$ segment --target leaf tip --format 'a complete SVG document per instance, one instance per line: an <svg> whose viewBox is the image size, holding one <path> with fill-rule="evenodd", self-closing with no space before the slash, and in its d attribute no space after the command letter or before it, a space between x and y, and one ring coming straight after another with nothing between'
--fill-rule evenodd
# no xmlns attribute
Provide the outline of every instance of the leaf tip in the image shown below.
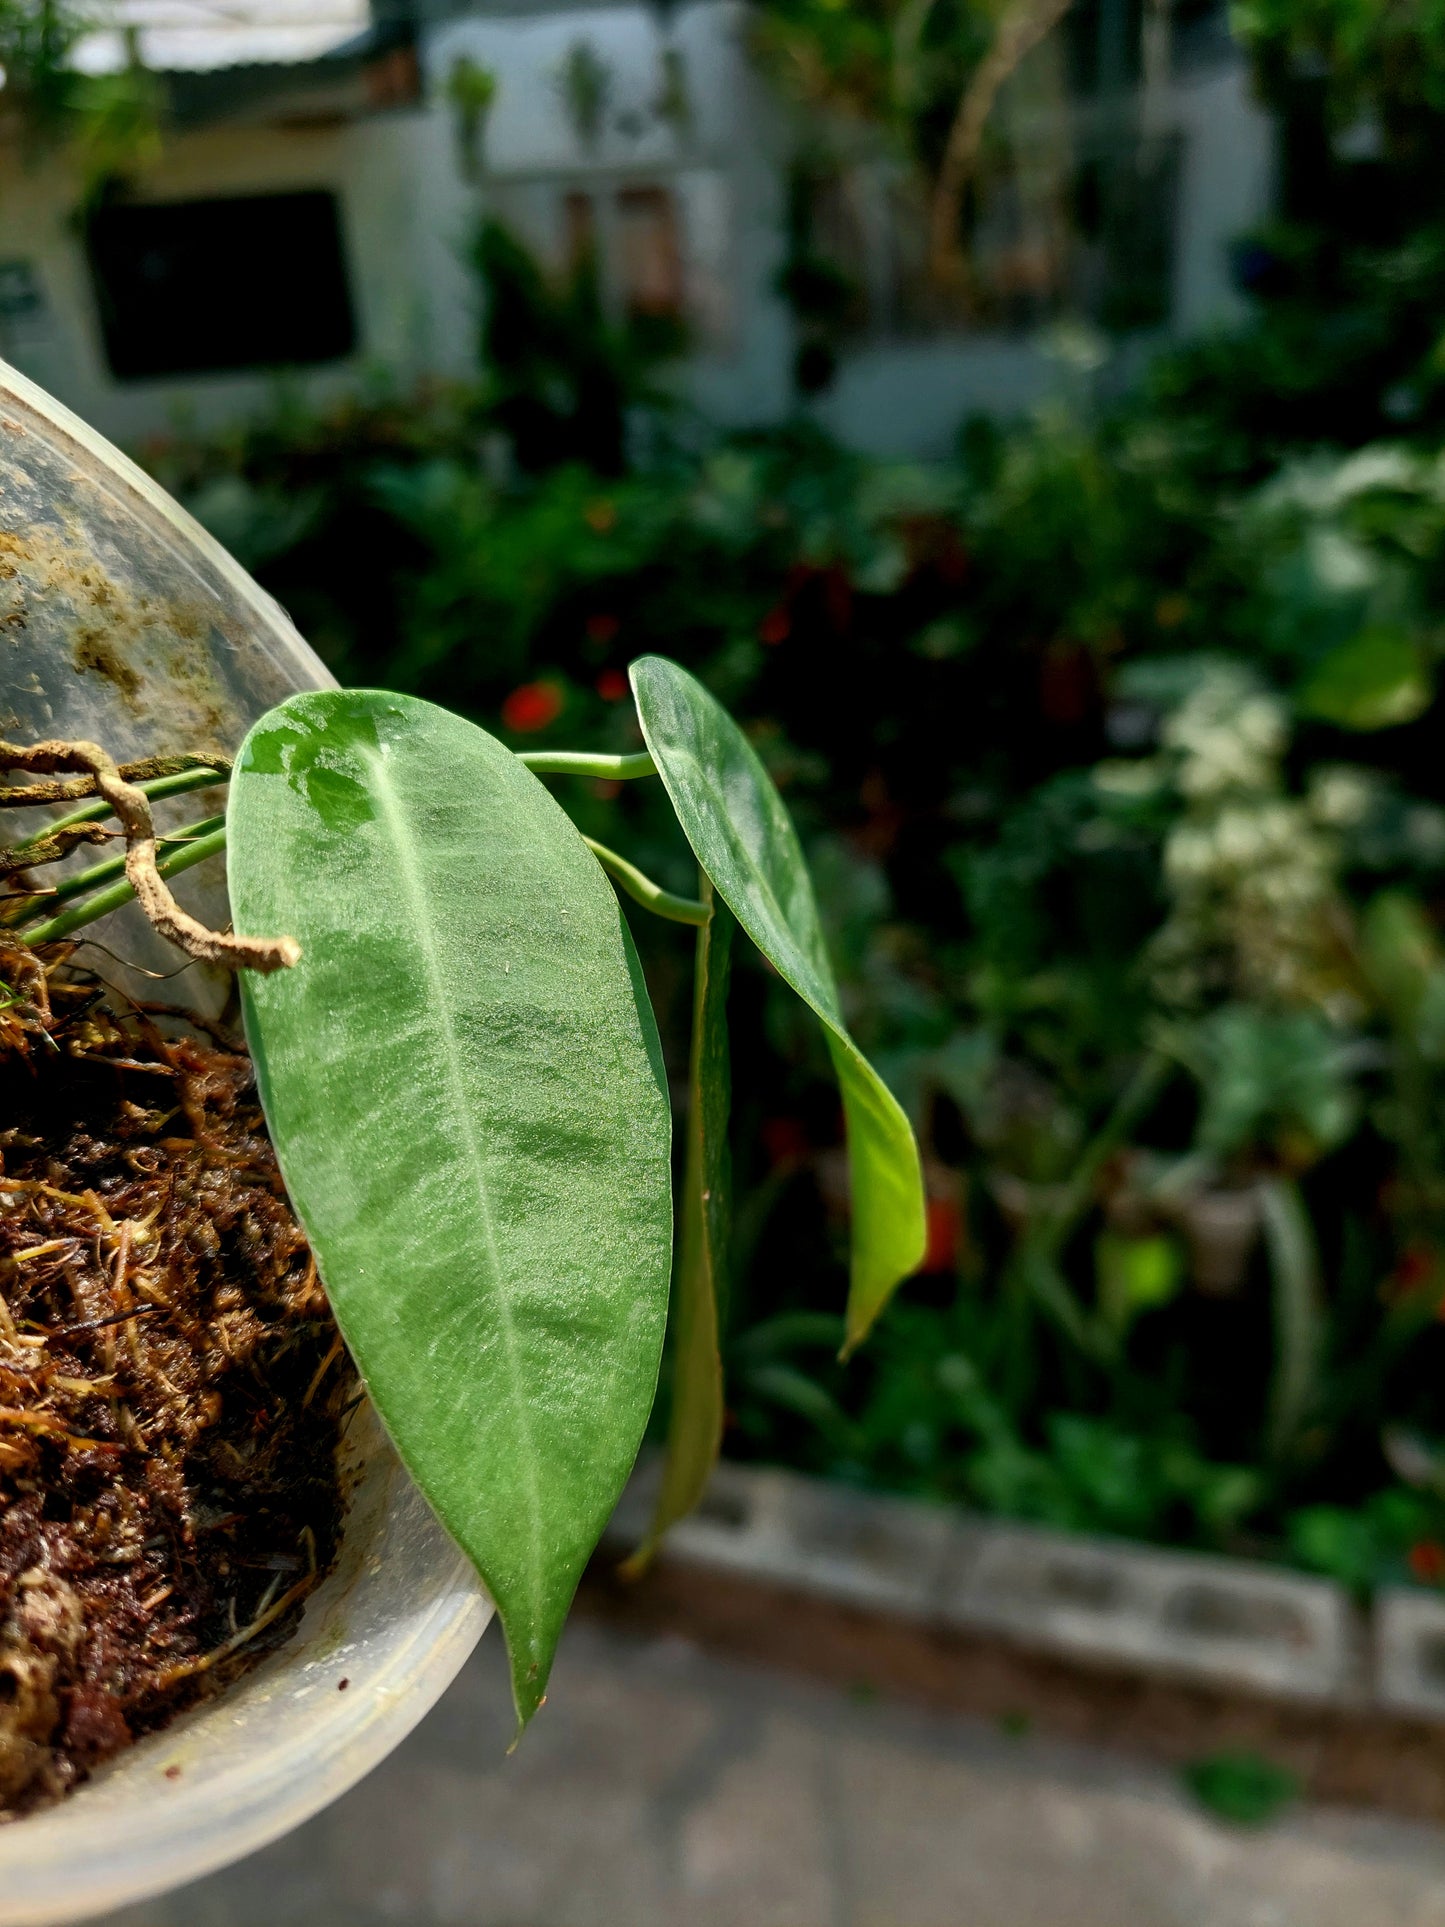
<svg viewBox="0 0 1445 1927"><path fill-rule="evenodd" d="M620 1562L616 1568L617 1575L624 1583L633 1584L642 1578L650 1566L657 1550L657 1538L651 1534L625 1559Z"/></svg>
<svg viewBox="0 0 1445 1927"><path fill-rule="evenodd" d="M529 1725L546 1701L550 1659L549 1654L547 1666L537 1659L515 1661L512 1668L512 1687L517 1726L507 1753L514 1752Z"/></svg>
<svg viewBox="0 0 1445 1927"><path fill-rule="evenodd" d="M866 1339L875 1319L871 1316L855 1325L850 1323L843 1342L836 1355L837 1363L848 1364L856 1352Z"/></svg>

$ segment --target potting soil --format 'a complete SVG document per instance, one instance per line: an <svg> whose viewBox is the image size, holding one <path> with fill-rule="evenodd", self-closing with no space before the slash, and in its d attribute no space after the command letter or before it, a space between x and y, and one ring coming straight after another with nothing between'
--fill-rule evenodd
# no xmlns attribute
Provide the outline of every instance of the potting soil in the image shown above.
<svg viewBox="0 0 1445 1927"><path fill-rule="evenodd" d="M103 1761L201 1696L217 1691L285 1635L336 1550L344 1507L335 1447L357 1390L302 1233L287 1202L246 1054L142 1010L116 1017L91 987L57 988L50 1032L0 1031L0 1819L13 1819L66 1793Z"/></svg>

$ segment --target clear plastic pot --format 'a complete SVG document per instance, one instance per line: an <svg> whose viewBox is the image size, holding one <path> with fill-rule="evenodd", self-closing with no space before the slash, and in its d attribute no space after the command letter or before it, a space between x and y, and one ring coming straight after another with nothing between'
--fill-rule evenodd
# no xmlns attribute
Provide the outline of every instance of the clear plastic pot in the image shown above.
<svg viewBox="0 0 1445 1927"><path fill-rule="evenodd" d="M0 1828L0 1927L68 1921L150 1896L216 1869L288 1831L355 1783L405 1736L445 1689L479 1638L492 1610L470 1566L430 1513L365 1407L348 1431L344 1469L353 1494L337 1567L309 1599L297 1633L236 1686L121 1755L62 1804ZM23 741L50 735L95 738L120 759L179 749L237 746L250 721L290 691L332 680L280 609L208 534L126 458L13 370L0 363L0 732ZM215 1014L225 1000L226 983L193 964L161 985L134 968L174 973L180 960L133 910L108 921L89 962L139 995ZM218 860L179 877L175 892L198 916L225 921L224 873ZM165 821L214 812L213 791L167 804Z"/></svg>

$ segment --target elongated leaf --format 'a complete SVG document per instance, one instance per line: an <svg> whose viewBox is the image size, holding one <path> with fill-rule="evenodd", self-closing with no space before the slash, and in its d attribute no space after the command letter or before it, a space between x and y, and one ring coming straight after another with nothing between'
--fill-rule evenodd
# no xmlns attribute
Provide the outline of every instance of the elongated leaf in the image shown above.
<svg viewBox="0 0 1445 1927"><path fill-rule="evenodd" d="M281 1166L343 1332L402 1457L444 1523L476 1563L505 1625L519 1717L536 1710L571 1594L633 1461L655 1389L670 1266L669 1112L656 1033L639 968L613 892L569 821L535 778L488 734L425 702L368 691L296 696L255 725L238 758L230 799L230 889L239 929L295 934L304 952L294 970L244 981L247 1029Z"/></svg>
<svg viewBox="0 0 1445 1927"><path fill-rule="evenodd" d="M730 1174L727 1137L730 1102L730 1068L725 1010L734 919L704 878L703 895L713 914L697 935L684 1183L681 1210L680 1254L672 1311L673 1386L663 1478L648 1535L627 1566L634 1575L644 1568L665 1531L698 1505L720 1452L724 1415L720 1331L720 1293L724 1277L730 1204Z"/></svg>
<svg viewBox="0 0 1445 1927"><path fill-rule="evenodd" d="M1259 1192L1264 1233L1272 1277L1274 1322L1274 1359L1266 1433L1270 1453L1282 1459L1293 1449L1319 1395L1319 1377L1327 1319L1321 1285L1318 1253L1310 1218L1296 1180L1277 1176L1261 1181Z"/></svg>
<svg viewBox="0 0 1445 1927"><path fill-rule="evenodd" d="M925 1204L918 1150L904 1112L849 1036L843 1025L836 988L801 847L787 810L751 746L724 710L694 678L666 658L645 657L632 664L631 679L644 738L698 861L747 934L823 1023L845 1108L852 1192L853 1246L845 1351L858 1345L899 1281L917 1268L926 1247Z"/></svg>

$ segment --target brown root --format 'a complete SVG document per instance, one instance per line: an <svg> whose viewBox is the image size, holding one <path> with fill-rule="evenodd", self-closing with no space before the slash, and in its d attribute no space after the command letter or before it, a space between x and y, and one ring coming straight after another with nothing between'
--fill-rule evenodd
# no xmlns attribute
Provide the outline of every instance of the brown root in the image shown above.
<svg viewBox="0 0 1445 1927"><path fill-rule="evenodd" d="M126 839L126 875L147 918L162 935L195 959L233 969L251 969L265 974L297 963L301 950L294 937L256 938L213 931L183 910L158 872L155 830L148 799L98 744L82 740L56 740L25 746L0 741L0 766L44 773L77 769L87 771L94 791L104 798L119 820ZM34 786L53 791L56 785Z"/></svg>
<svg viewBox="0 0 1445 1927"><path fill-rule="evenodd" d="M92 774L74 780L0 788L0 807L29 807L37 805L81 801L101 793L96 777ZM119 775L130 782L141 782L200 769L211 769L224 777L231 768L230 758L203 753L153 757L119 764ZM42 767L15 762L6 765L11 768Z"/></svg>

